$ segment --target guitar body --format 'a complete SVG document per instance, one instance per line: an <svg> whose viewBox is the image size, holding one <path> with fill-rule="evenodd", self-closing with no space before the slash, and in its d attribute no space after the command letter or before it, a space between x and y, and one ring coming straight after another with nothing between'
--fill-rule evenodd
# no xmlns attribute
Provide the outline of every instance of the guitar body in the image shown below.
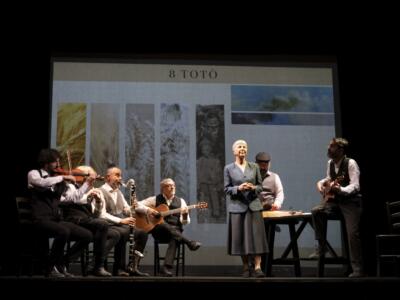
<svg viewBox="0 0 400 300"><path fill-rule="evenodd" d="M333 180L334 181L330 180L325 182L323 186L324 186L324 189L322 194L323 198L324 201L327 202L332 201L335 197L335 193L331 190L334 185L339 184L344 180L344 176L340 176Z"/></svg>
<svg viewBox="0 0 400 300"><path fill-rule="evenodd" d="M157 218L152 215L143 214L139 213L136 213L136 228L142 229L143 230L147 233L152 230L155 226L164 222L164 218L163 218L162 214ZM161 213L163 212L167 212L169 210L168 206L164 204L161 204L155 208L154 209Z"/></svg>

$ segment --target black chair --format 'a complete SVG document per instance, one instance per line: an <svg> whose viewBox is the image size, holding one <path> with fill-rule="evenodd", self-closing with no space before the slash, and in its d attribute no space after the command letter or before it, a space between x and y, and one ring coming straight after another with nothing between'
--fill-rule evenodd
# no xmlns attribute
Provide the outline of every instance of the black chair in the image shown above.
<svg viewBox="0 0 400 300"><path fill-rule="evenodd" d="M386 273L392 275L394 270L394 276L400 276L400 200L395 202L385 202L387 225L387 234L380 234L376 236L377 274L378 276L382 276L384 270L388 271L389 265L392 269L392 273Z"/></svg>
<svg viewBox="0 0 400 300"><path fill-rule="evenodd" d="M28 275L31 276L35 273L36 269L39 273L46 274L46 267L48 263L49 255L49 237L42 235L35 229L32 213L31 200L26 197L16 197L16 202L18 225L17 236L17 244L16 249L17 253L16 266L16 275L21 276L27 268L28 270Z"/></svg>
<svg viewBox="0 0 400 300"><path fill-rule="evenodd" d="M181 272L182 276L185 276L185 245L183 242L179 242L177 246L177 249L175 257L176 271L176 276L179 276L179 270L181 267ZM158 275L160 271L160 261L165 260L165 256L160 256L160 249L159 244L168 244L169 242L160 241L156 239L154 239L154 276Z"/></svg>

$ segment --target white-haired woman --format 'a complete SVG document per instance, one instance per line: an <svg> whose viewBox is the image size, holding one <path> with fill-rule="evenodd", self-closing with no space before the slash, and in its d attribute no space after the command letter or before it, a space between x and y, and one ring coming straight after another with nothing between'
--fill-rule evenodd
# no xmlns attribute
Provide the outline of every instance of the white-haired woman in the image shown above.
<svg viewBox="0 0 400 300"><path fill-rule="evenodd" d="M262 183L260 171L258 165L247 161L246 157L248 149L246 141L242 140L238 140L233 143L232 149L235 159L233 163L226 165L224 169L224 187L229 215L228 236L228 254L241 256L243 264L243 277L263 277L265 276L261 269L261 255L267 252L267 244L265 230L262 215L262 205L257 195L262 189L261 183ZM249 269L254 258L254 270Z"/></svg>

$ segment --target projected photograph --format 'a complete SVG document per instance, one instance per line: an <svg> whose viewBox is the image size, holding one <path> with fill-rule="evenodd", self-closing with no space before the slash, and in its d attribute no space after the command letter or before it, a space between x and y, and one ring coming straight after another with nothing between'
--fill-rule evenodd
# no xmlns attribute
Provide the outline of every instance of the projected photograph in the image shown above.
<svg viewBox="0 0 400 300"><path fill-rule="evenodd" d="M292 86L256 86L234 85L231 88L232 124L298 125L334 126L334 112L333 91L332 87Z"/></svg>
<svg viewBox="0 0 400 300"><path fill-rule="evenodd" d="M190 136L189 135L189 125L188 106L179 104L161 104L160 120L160 149L161 171L161 179L166 178L171 178L175 181L176 187L176 194L180 197L184 198L187 202L190 202L190 180L189 147Z"/></svg>
<svg viewBox="0 0 400 300"><path fill-rule="evenodd" d="M134 179L136 183L136 194L139 201L154 194L154 125L154 104L128 104L126 107L126 124L125 147L126 173L124 177Z"/></svg>
<svg viewBox="0 0 400 300"><path fill-rule="evenodd" d="M111 104L93 104L91 107L91 120L90 149L90 165L100 174L105 174L108 167L111 164L119 165L118 153L119 151L119 105Z"/></svg>
<svg viewBox="0 0 400 300"><path fill-rule="evenodd" d="M204 211L198 211L198 223L226 223L226 206L223 188L223 168L225 164L225 152L224 115L224 105L196 105L196 113L197 167L197 195L198 201L208 202L208 209Z"/></svg>
<svg viewBox="0 0 400 300"><path fill-rule="evenodd" d="M71 167L76 167L85 163L86 121L86 104L76 103L65 103L58 106L57 119L57 132L56 141L57 149L59 150L62 157L62 167L68 170L67 151L69 151L71 159Z"/></svg>

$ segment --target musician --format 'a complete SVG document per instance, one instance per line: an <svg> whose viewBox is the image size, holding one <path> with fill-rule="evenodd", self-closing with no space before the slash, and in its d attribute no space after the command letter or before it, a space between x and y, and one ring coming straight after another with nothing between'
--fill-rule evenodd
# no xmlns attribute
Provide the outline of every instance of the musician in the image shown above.
<svg viewBox="0 0 400 300"><path fill-rule="evenodd" d="M234 162L225 166L224 171L224 187L229 213L228 238L228 251L229 255L240 255L243 263L243 277L263 277L265 276L261 269L261 255L267 252L267 244L264 224L261 212L262 208L261 202L257 195L261 190L261 175L258 165L247 161L246 157L248 149L246 141L242 140L238 140L233 143L232 149L235 157ZM254 258L254 270L249 266Z"/></svg>
<svg viewBox="0 0 400 300"><path fill-rule="evenodd" d="M150 232L154 238L163 242L169 242L164 262L164 266L161 270L161 275L169 277L173 276L172 271L177 247L179 242L185 243L191 251L198 250L202 243L196 241L190 240L183 236L183 225L186 225L190 223L190 218L187 205L184 199L180 198L175 195L176 190L175 183L170 177L162 180L160 184L161 194L147 198L140 202L145 206L141 206L136 209L138 213L150 215L155 218L160 218L160 213L155 208L162 204L167 205L169 209L174 209L181 208L181 213L177 214L174 214L164 218L164 222L156 225Z"/></svg>
<svg viewBox="0 0 400 300"><path fill-rule="evenodd" d="M88 229L93 233L94 239L94 266L92 272L93 275L101 277L108 277L113 275L104 269L104 264L105 260L108 254L114 246L118 243L120 236L117 232L110 230L108 222L100 217L102 209L102 203L96 196L99 192L93 188L93 183L97 176L96 172L90 166L81 166L76 169L88 174L88 180L80 186L72 183L68 184L69 189L62 200L62 206L64 218L69 221Z"/></svg>
<svg viewBox="0 0 400 300"><path fill-rule="evenodd" d="M327 165L327 176L323 179L317 182L317 189L319 193L324 194L329 190L333 197L325 197L319 205L315 206L312 210L312 214L316 239L319 245L319 249L318 254L323 256L326 251L326 239L327 217L331 215L342 214L345 221L350 249L350 258L353 271L348 277L359 277L364 276L362 260L362 252L360 236L360 218L362 211L361 202L360 185L359 181L360 173L359 167L355 160L347 157L346 152L348 145L348 141L343 138L334 138L329 142L327 154L330 159ZM344 178L341 180L337 179Z"/></svg>
<svg viewBox="0 0 400 300"><path fill-rule="evenodd" d="M39 169L31 170L28 174L28 187L32 195L31 199L32 211L35 227L47 236L54 238L49 259L48 273L49 277L74 277L67 270L65 266L68 262L79 256L82 250L86 247L93 237L90 231L73 223L63 220L60 211L59 204L65 197L65 193L68 189L67 182L74 182L75 178L70 175L56 175L55 171L59 166L60 155L58 151L54 149L42 149L39 154L38 159ZM75 241L75 242L64 256L64 250L65 246L68 241ZM71 192L72 197L76 192Z"/></svg>
<svg viewBox="0 0 400 300"><path fill-rule="evenodd" d="M268 153L264 152L260 152L256 155L255 160L259 167L262 180L262 191L259 195L259 199L261 200L264 210L280 210L281 207L284 200L284 193L282 183L278 174L270 171L270 165L271 157Z"/></svg>
<svg viewBox="0 0 400 300"><path fill-rule="evenodd" d="M115 167L111 167L107 169L106 182L100 188L105 205L101 214L101 218L108 220L112 225L110 225L110 230L117 232L120 236L120 241L116 244L115 249L114 274L121 276L125 276L129 275L136 276L150 276L149 274L139 271L138 266L140 259L139 255L135 255L136 251L143 253L149 235L144 231L138 228L133 228L134 244L134 248L130 252L130 265L128 269L129 274L124 271L126 268L126 245L130 237L131 226L135 226L135 219L131 214L131 208L119 188L122 180L120 168Z"/></svg>

